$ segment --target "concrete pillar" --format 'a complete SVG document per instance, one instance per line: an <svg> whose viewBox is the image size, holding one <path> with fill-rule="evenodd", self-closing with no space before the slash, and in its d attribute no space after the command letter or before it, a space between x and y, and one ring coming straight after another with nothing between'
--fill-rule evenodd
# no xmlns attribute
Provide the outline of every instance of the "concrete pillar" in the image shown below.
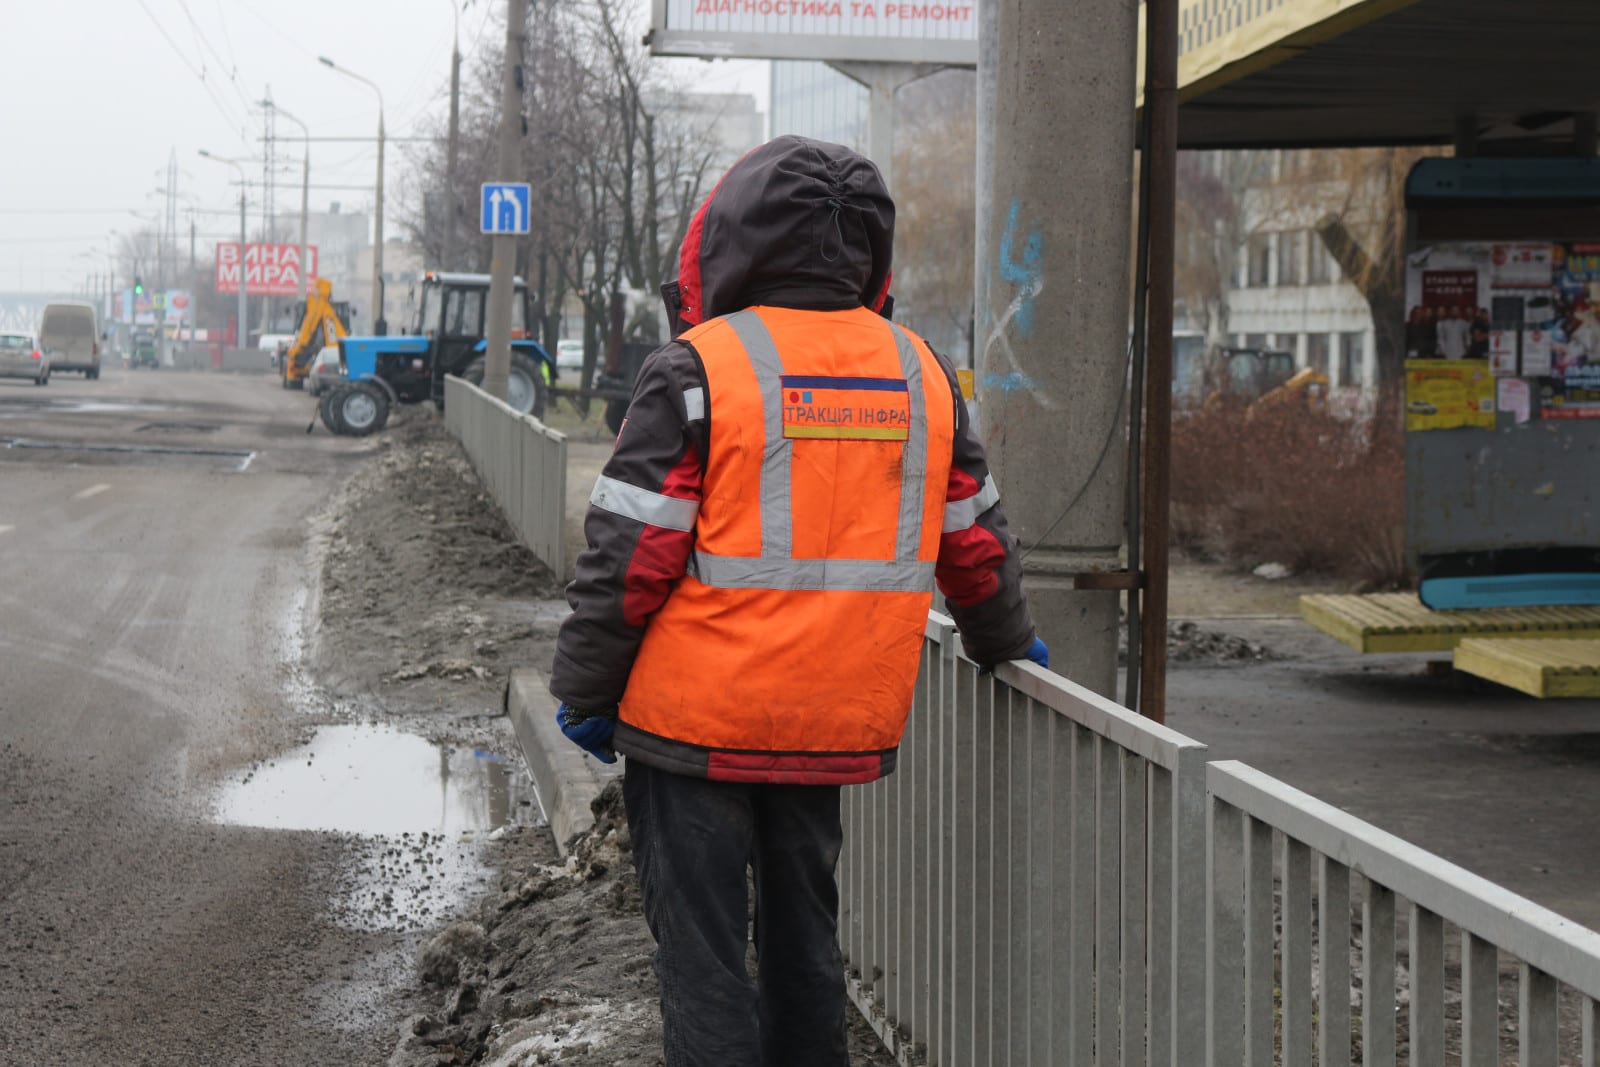
<svg viewBox="0 0 1600 1067"><path fill-rule="evenodd" d="M1076 573L1120 570L1124 514L1125 450L1122 415L1129 347L1129 291L1137 5L1129 0L1086 0L1073 6L1071 18L1039 0L995 0L998 49L991 113L979 118L992 128L991 202L987 212L986 306L978 311L977 372L984 436L1004 507L1026 551L1024 575L1038 629L1053 650L1053 666L1100 693L1114 694L1119 593L1074 590Z"/></svg>
<svg viewBox="0 0 1600 1067"><path fill-rule="evenodd" d="M865 153L876 165L890 194L894 195L893 168L895 96L900 87L943 69L936 64L854 61L838 61L828 64L867 90L868 100L867 131Z"/></svg>

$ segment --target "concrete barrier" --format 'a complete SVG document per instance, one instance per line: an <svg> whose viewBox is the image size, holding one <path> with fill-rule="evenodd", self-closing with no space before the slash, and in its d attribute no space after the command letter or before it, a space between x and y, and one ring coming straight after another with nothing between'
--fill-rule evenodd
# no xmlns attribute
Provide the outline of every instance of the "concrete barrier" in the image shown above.
<svg viewBox="0 0 1600 1067"><path fill-rule="evenodd" d="M565 435L528 416L520 415L504 403L453 375L446 379L445 419L448 430L461 441L482 481L523 543L555 573L568 578L565 538L567 441Z"/></svg>
<svg viewBox="0 0 1600 1067"><path fill-rule="evenodd" d="M557 703L548 691L548 678L541 670L519 669L512 671L506 698L506 709L512 721L521 750L534 780L540 805L562 855L571 836L592 828L594 820L591 804L608 781L621 775L622 762L607 765L592 757L566 739L555 722Z"/></svg>

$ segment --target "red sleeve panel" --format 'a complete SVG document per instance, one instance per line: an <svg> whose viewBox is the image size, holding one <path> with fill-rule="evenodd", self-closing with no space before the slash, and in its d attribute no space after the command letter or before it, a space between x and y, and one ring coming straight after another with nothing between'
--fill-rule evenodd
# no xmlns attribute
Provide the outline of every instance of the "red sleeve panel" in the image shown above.
<svg viewBox="0 0 1600 1067"><path fill-rule="evenodd" d="M999 587L999 571L1006 559L1006 550L993 532L977 523L975 510L971 524L952 530L949 519L941 536L935 580L947 601L962 606L974 605L994 595ZM952 466L947 499L948 504L969 503L975 507L982 485L967 471ZM963 510L947 507L947 514Z"/></svg>
<svg viewBox="0 0 1600 1067"><path fill-rule="evenodd" d="M685 574L694 539L693 531L647 524L642 531L628 562L624 582L623 617L626 625L642 628L665 602L677 580ZM702 464L697 452L691 447L668 475L661 489L661 495L698 506L702 498Z"/></svg>
<svg viewBox="0 0 1600 1067"><path fill-rule="evenodd" d="M984 449L974 430L952 369L941 357L956 408L956 427L948 488L935 577L970 658L987 665L1022 657L1033 641L1034 629L1022 587L1020 546L1010 533L999 500L999 491L990 474Z"/></svg>
<svg viewBox="0 0 1600 1067"><path fill-rule="evenodd" d="M701 497L707 421L703 373L691 349L674 342L653 353L642 367L621 433L592 493L584 527L587 546L576 560L574 578L565 592L573 611L560 628L549 688L556 697L576 707L595 710L619 703L647 626L687 570Z"/></svg>

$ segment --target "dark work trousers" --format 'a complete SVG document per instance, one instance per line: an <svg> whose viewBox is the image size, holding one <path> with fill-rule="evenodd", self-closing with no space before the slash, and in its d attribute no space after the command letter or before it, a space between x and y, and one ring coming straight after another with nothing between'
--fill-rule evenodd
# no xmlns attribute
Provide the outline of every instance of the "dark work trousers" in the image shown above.
<svg viewBox="0 0 1600 1067"><path fill-rule="evenodd" d="M726 783L679 775L628 759L625 772L624 797L647 921L656 942L666 1067L847 1067L844 966L837 941L838 892L835 871L842 845L839 787ZM752 983L746 965L748 918L747 867L755 873L758 979Z"/></svg>

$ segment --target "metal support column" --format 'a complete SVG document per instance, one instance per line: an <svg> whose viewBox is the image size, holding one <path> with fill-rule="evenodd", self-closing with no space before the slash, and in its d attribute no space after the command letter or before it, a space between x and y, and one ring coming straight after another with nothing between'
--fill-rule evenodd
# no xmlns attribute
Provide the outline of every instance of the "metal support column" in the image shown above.
<svg viewBox="0 0 1600 1067"><path fill-rule="evenodd" d="M486 342L486 361L483 389L502 401L507 399L510 358L510 334L514 289L514 263L517 238L513 235L498 234L492 238L491 273ZM520 71L526 30L526 0L508 0L508 16L502 87L497 178L504 181L517 181L519 168L522 98Z"/></svg>
<svg viewBox="0 0 1600 1067"><path fill-rule="evenodd" d="M1158 722L1165 722L1165 695L1170 493L1170 464L1176 191L1178 14L1178 0L1147 0L1145 107L1148 111L1147 173L1149 182L1147 325L1141 498L1142 534L1141 645L1139 711Z"/></svg>

